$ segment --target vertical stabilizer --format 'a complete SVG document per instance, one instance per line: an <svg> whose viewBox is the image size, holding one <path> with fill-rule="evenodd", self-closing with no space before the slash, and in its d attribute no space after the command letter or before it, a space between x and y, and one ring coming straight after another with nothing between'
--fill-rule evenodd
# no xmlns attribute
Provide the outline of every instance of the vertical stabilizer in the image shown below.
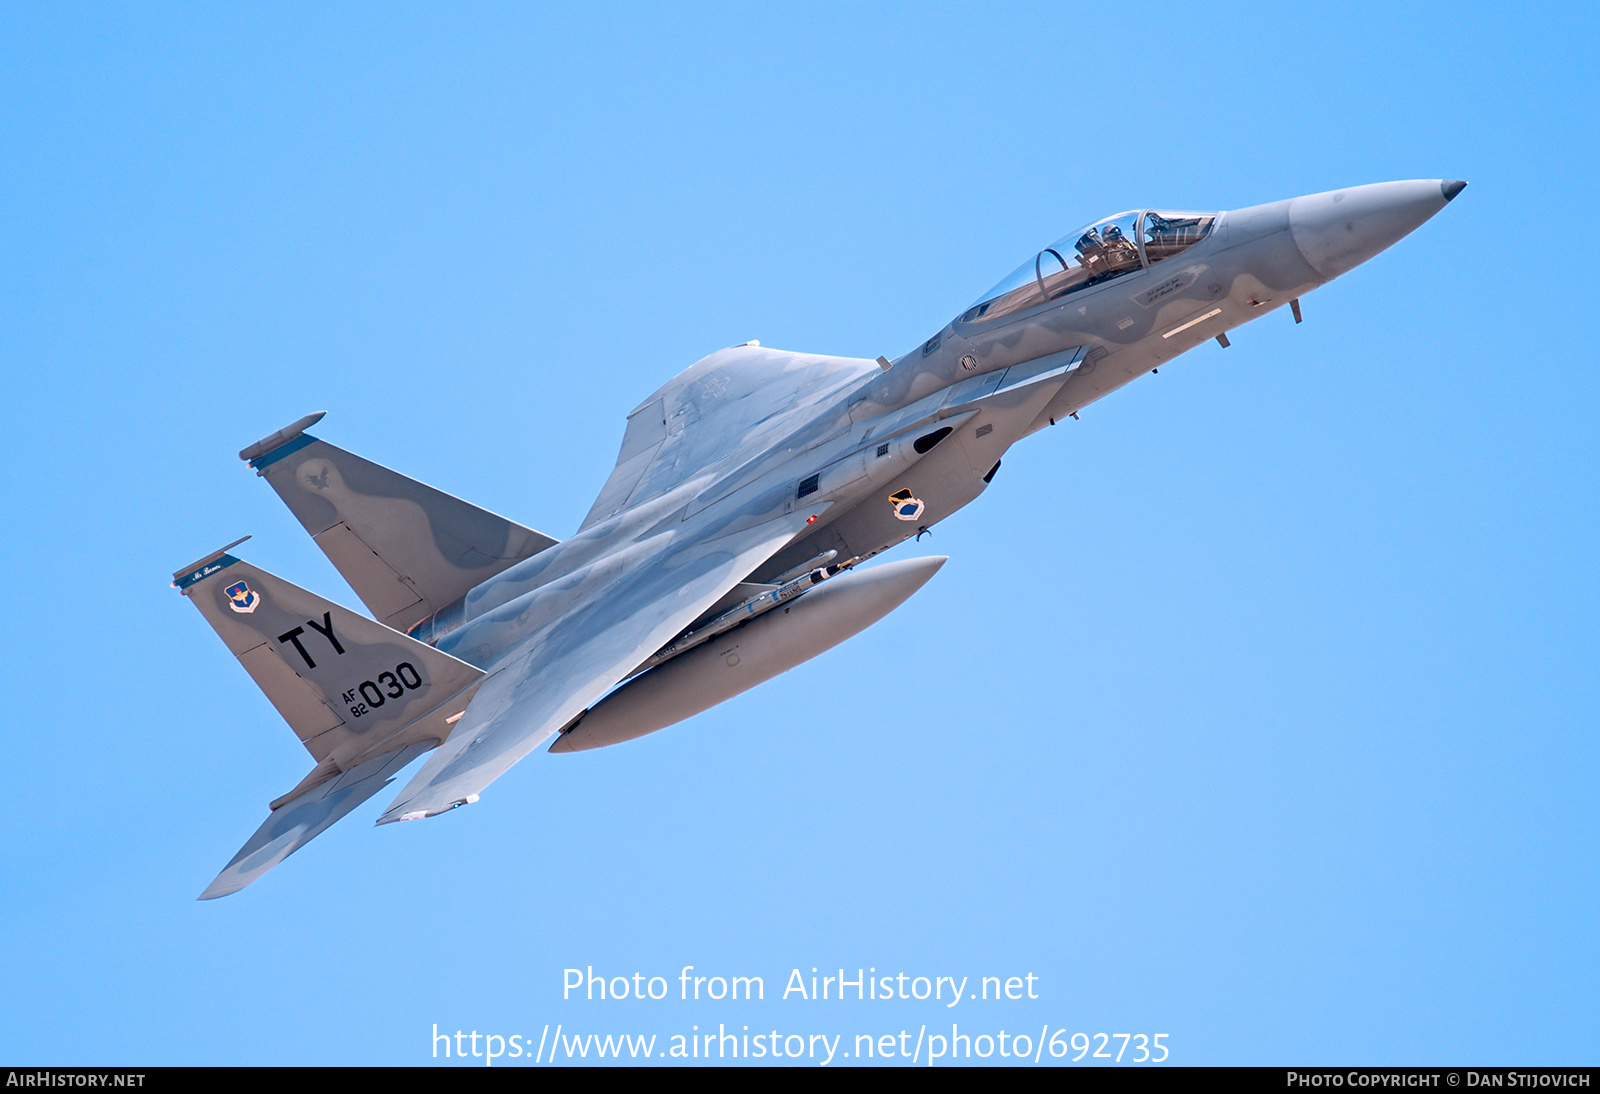
<svg viewBox="0 0 1600 1094"><path fill-rule="evenodd" d="M321 415L310 415L245 449L239 454L271 485L378 620L403 632L464 596L471 588L559 541L303 433Z"/></svg>
<svg viewBox="0 0 1600 1094"><path fill-rule="evenodd" d="M228 554L234 543L174 574L174 584L198 609L287 722L317 763L299 784L270 804L268 818L202 895L204 900L242 889L388 784L412 759L448 738L484 679L483 671Z"/></svg>

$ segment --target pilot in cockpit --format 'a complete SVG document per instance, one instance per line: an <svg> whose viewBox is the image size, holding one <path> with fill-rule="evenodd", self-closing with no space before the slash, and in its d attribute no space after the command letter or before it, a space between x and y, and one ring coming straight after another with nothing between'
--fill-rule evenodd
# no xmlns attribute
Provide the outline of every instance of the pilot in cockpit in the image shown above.
<svg viewBox="0 0 1600 1094"><path fill-rule="evenodd" d="M1107 254L1108 261L1115 267L1121 267L1130 264L1136 267L1138 263L1138 252L1136 244L1128 238L1116 223L1105 225L1101 232Z"/></svg>
<svg viewBox="0 0 1600 1094"><path fill-rule="evenodd" d="M1087 260L1092 256L1098 254L1104 250L1105 244L1096 228L1092 227L1078 239L1074 248Z"/></svg>

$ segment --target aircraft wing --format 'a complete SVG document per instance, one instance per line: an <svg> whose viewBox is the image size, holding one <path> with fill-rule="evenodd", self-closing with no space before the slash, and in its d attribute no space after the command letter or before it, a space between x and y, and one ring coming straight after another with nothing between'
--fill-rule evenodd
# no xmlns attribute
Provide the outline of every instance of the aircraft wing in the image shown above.
<svg viewBox="0 0 1600 1094"><path fill-rule="evenodd" d="M457 727L377 821L381 824L430 816L476 800L481 790L601 697L759 565L804 531L811 511L797 510L774 517L762 499L732 520L672 522L664 531L632 547L618 578L544 624L504 666L484 680Z"/></svg>

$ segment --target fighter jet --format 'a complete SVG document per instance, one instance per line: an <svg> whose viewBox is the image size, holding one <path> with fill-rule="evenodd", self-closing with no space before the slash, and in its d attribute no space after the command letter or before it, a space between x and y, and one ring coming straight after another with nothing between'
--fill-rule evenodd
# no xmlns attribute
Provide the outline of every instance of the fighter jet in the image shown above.
<svg viewBox="0 0 1600 1094"><path fill-rule="evenodd" d="M369 619L230 554L242 539L183 568L173 577L293 729L316 763L304 780L270 804L268 818L200 897L205 900L239 891L384 787L419 755L432 753L377 821L381 824L430 817L477 801L486 787L540 744L562 754L617 744L674 724L822 653L894 610L934 575L944 557L862 564L929 529L983 494L1011 446L1202 343L1286 305L1301 322L1300 297L1388 248L1454 200L1466 183L1431 179L1365 185L1223 212L1136 210L1101 219L1043 248L926 341L892 361L812 355L745 343L711 353L630 410L615 466L589 513L572 536L560 541L352 454L306 432L322 415L308 415L238 453L281 497L372 613Z"/></svg>

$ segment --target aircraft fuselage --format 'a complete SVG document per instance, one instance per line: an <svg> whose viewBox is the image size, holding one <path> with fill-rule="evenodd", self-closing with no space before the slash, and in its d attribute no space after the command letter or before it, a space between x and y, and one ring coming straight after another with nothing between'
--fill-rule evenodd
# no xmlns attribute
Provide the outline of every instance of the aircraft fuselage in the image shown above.
<svg viewBox="0 0 1600 1094"><path fill-rule="evenodd" d="M578 534L492 578L412 633L481 668L491 666L589 589L603 584L660 535L715 535L720 522L748 521L780 510L815 509L814 528L748 575L752 584L768 583L825 554L837 565L864 561L932 527L983 493L1009 446L1205 342L1294 301L1385 248L1428 219L1460 191L1460 185L1436 180L1375 184L1218 213L1133 212L1110 218L1053 245L919 346L890 363L808 357L832 369L813 408L786 418L782 429L731 450L706 473L586 525ZM724 371L720 352L695 365L662 390L669 404L674 386L712 392ZM1043 369L1048 383L1013 384Z"/></svg>

